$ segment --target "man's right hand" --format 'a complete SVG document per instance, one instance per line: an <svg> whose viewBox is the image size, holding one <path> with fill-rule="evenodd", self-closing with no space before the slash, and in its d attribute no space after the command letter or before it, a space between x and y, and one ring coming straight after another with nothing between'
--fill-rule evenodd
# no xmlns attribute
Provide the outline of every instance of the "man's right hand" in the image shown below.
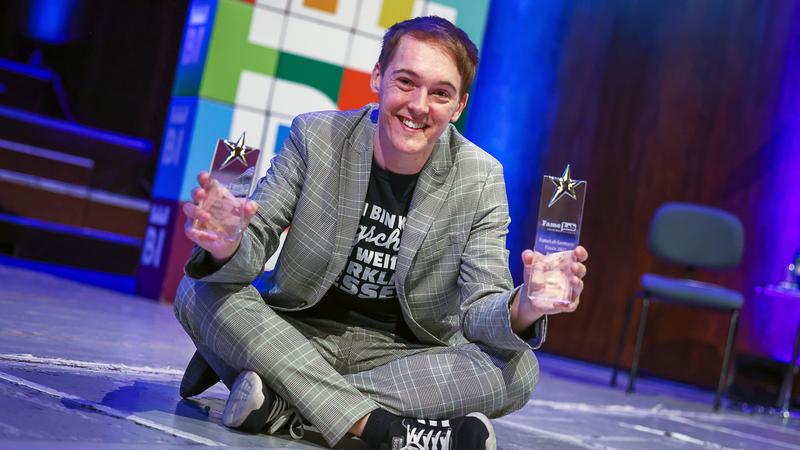
<svg viewBox="0 0 800 450"><path fill-rule="evenodd" d="M216 264L221 265L228 261L238 249L241 241L241 234L234 240L229 240L215 234L200 230L193 226L195 221L201 224L207 222L210 218L210 214L198 206L206 197L206 188L211 179L210 175L206 172L200 172L197 178L199 185L192 190L192 202L188 202L183 205L183 211L187 218L184 230L187 237L201 247L210 253ZM247 227L258 209L257 203L251 200L242 199L244 212L243 228Z"/></svg>

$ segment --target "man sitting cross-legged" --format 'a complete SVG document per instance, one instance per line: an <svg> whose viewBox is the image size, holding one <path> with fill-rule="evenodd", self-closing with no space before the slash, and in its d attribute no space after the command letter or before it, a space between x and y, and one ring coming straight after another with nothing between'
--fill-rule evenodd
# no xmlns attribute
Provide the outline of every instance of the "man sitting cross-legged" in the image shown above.
<svg viewBox="0 0 800 450"><path fill-rule="evenodd" d="M428 448L489 449L497 446L489 417L503 416L526 404L538 379L538 364L533 352L544 340L548 314L575 311L584 284L586 249L545 256L527 250L521 255L525 268L525 284L513 287L505 244L509 220L502 168L496 160L460 135L452 125L464 110L477 62L477 50L464 32L442 18L422 17L395 24L385 35L381 53L370 77L380 102L355 111L310 113L296 117L286 142L244 207L248 226L241 239L231 242L187 226L186 233L198 246L188 262L175 304L176 315L198 348L180 388L183 396L195 395L220 378L231 390L223 416L224 425L251 431L274 430L289 422L298 431L298 415L316 427L332 447L348 433L360 437L372 448ZM274 275L274 287L264 297L249 283L258 276L285 228L289 230ZM207 221L209 215L196 206L205 196L209 175L203 173L184 211L190 220ZM562 273L562 285L536 281L534 273ZM567 298L558 298L558 291L569 292Z"/></svg>

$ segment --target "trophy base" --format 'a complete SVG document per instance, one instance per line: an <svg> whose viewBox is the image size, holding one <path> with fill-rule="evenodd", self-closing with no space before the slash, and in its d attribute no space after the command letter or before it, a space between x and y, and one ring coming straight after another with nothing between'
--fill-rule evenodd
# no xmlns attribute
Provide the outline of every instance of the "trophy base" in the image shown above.
<svg viewBox="0 0 800 450"><path fill-rule="evenodd" d="M232 241L237 239L242 234L244 221L243 212L244 199L236 198L226 187L216 180L212 178L205 188L206 197L198 206L210 215L210 219L205 222L194 221L192 228Z"/></svg>
<svg viewBox="0 0 800 450"><path fill-rule="evenodd" d="M572 297L572 288L567 274L563 268L564 264L569 264L567 257L572 251L565 252L553 253L545 256L543 261L539 262L538 268L535 268L531 277L531 281L528 285L528 292L526 293L529 299L546 299L552 302L553 305L569 305Z"/></svg>

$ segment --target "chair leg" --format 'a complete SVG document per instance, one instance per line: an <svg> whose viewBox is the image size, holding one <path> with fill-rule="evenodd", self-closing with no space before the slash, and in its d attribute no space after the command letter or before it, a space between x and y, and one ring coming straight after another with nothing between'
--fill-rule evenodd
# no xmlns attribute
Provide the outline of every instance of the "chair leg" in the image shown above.
<svg viewBox="0 0 800 450"><path fill-rule="evenodd" d="M734 310L731 315L728 335L725 348L722 367L718 383L718 387L716 393L714 401L713 410L716 411L720 408L722 394L724 390L727 390L728 368L733 347L735 340L738 327L738 322L739 310Z"/></svg>
<svg viewBox="0 0 800 450"><path fill-rule="evenodd" d="M646 321L650 300L646 295L642 300L642 308L639 321L633 357L630 373L626 390L626 393L632 393L634 389L634 385L638 370L638 366L643 338L646 326Z"/></svg>
<svg viewBox="0 0 800 450"><path fill-rule="evenodd" d="M613 387L617 385L617 379L619 368L621 358L632 311L633 305L639 294L630 297L627 301L624 319L621 331L611 378L610 385Z"/></svg>

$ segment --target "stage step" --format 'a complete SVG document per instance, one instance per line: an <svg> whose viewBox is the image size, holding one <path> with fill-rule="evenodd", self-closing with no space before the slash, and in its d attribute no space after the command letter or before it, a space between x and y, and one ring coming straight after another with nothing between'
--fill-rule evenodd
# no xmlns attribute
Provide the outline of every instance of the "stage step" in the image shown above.
<svg viewBox="0 0 800 450"><path fill-rule="evenodd" d="M34 175L46 174L50 179L89 187L95 163L93 160L39 147L0 138L0 168L11 171Z"/></svg>
<svg viewBox="0 0 800 450"><path fill-rule="evenodd" d="M0 213L0 252L18 258L94 270L106 273L131 276L135 275L138 264L141 239L84 227L78 227Z"/></svg>
<svg viewBox="0 0 800 450"><path fill-rule="evenodd" d="M141 176L145 172L152 147L149 141L82 125L74 122L48 117L6 106L0 105L0 136L7 141L78 157L94 161L90 186L112 192L125 193L131 192L139 185Z"/></svg>
<svg viewBox="0 0 800 450"><path fill-rule="evenodd" d="M143 200L39 176L0 169L0 212L10 215L18 216L76 227L85 227L138 238L143 237L147 226L149 202Z"/></svg>
<svg viewBox="0 0 800 450"><path fill-rule="evenodd" d="M147 225L149 202L68 183L27 174L0 169L0 252L20 258L59 264L131 276L135 274L142 240Z"/></svg>

